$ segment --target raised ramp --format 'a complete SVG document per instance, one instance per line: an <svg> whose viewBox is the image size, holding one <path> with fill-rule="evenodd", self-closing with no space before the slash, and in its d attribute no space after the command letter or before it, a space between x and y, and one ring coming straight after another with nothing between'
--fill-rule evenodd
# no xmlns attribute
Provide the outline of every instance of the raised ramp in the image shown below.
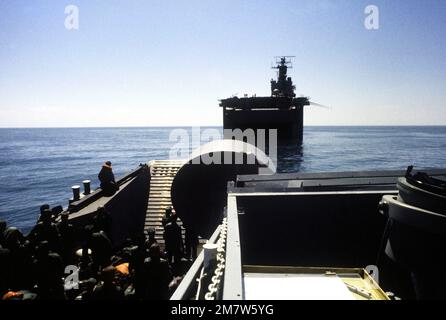
<svg viewBox="0 0 446 320"><path fill-rule="evenodd" d="M159 244L164 244L163 233L162 219L165 213L165 209L173 204L171 204L170 192L173 179L178 171L185 161L177 160L154 160L149 162L150 174L150 183L148 203L144 230L151 228L155 228L156 232L156 238ZM183 228L183 237L185 232ZM178 222L181 226L181 221Z"/></svg>

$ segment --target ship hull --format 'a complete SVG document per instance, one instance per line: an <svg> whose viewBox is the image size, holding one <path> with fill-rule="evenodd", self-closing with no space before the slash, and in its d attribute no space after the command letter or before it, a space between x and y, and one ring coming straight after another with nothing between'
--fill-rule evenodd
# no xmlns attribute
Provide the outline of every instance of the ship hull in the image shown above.
<svg viewBox="0 0 446 320"><path fill-rule="evenodd" d="M258 129L277 129L277 135L279 142L284 141L302 142L303 133L303 107L297 107L286 109L248 109L244 110L232 109L226 109L223 113L223 123L224 129L228 129L232 130L239 129L243 131L249 129L253 129L256 133Z"/></svg>

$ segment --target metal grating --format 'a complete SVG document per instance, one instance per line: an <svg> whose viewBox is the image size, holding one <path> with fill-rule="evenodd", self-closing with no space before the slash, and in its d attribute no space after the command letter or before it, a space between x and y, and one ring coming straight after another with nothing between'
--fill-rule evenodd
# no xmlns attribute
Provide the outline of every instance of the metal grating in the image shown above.
<svg viewBox="0 0 446 320"><path fill-rule="evenodd" d="M173 205L171 204L170 191L172 182L177 172L185 161L177 160L154 160L149 162L150 174L151 178L149 192L148 203L144 228L146 230L150 228L155 228L156 232L156 239L160 244L164 244L162 220L166 208ZM179 222L180 226L182 224L180 220ZM185 232L183 228L183 237Z"/></svg>

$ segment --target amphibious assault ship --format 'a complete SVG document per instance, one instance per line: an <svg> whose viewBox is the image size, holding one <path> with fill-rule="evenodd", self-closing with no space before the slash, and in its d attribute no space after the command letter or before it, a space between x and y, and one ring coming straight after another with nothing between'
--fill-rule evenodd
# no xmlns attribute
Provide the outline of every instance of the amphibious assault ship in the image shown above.
<svg viewBox="0 0 446 320"><path fill-rule="evenodd" d="M223 110L223 125L224 129L240 129L243 131L247 129L252 129L255 131L259 129L278 129L278 141L292 141L297 142L301 141L303 136L304 106L309 106L311 103L308 97L296 97L295 90L296 88L291 78L287 74L288 69L292 68L291 61L292 56L276 57L276 64L273 68L278 70L277 75L277 80L271 80L271 95L262 97L258 96L249 97L246 95L240 98L236 96L229 98L220 100L220 106Z"/></svg>

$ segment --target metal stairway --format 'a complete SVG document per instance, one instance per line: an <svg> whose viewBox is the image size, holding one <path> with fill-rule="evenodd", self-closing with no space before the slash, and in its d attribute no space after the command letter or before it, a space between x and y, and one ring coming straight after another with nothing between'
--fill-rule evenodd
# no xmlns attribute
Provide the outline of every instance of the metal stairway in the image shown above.
<svg viewBox="0 0 446 320"><path fill-rule="evenodd" d="M178 160L154 160L149 162L150 174L151 178L150 183L148 203L145 224L145 232L150 228L155 228L156 232L155 236L158 242L163 245L164 244L163 233L162 219L165 213L165 209L170 206L172 206L171 202L170 193L171 186L173 179L180 168L183 165L184 161ZM185 230L181 229L184 237ZM178 225L182 225L181 221L178 221Z"/></svg>

